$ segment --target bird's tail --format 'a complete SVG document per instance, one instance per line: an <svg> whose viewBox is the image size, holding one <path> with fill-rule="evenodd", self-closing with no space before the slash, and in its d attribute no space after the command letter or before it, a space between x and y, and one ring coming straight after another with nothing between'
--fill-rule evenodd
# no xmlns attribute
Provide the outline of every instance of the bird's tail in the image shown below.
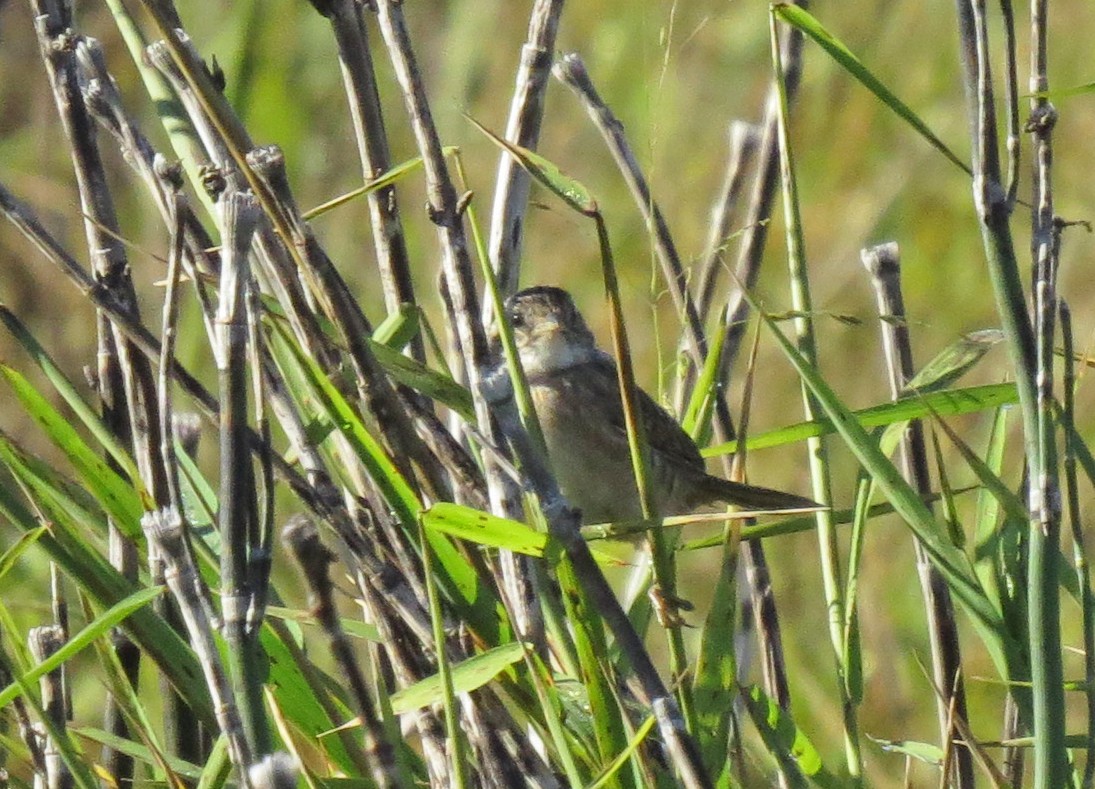
<svg viewBox="0 0 1095 789"><path fill-rule="evenodd" d="M768 488L730 481L715 476L705 475L699 487L696 505L720 502L738 506L751 510L777 511L792 510L820 510L823 506L808 498Z"/></svg>

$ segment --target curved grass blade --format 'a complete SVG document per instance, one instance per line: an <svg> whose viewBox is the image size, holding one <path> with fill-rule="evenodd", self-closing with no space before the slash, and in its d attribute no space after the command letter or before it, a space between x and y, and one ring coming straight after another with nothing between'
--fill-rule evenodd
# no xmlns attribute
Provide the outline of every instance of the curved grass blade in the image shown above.
<svg viewBox="0 0 1095 789"><path fill-rule="evenodd" d="M859 410L848 412L861 428L866 429L924 417L966 414L1013 404L1019 401L1014 383L1001 383L935 392L925 395L911 395L898 400ZM750 450L768 448L798 442L810 437L837 432L833 422L829 418L804 422L749 437L745 446ZM706 458L732 453L737 450L737 442L733 441L705 448L702 453Z"/></svg>
<svg viewBox="0 0 1095 789"><path fill-rule="evenodd" d="M134 484L140 486L139 477L135 480L125 480L114 471L102 456L87 445L68 419L61 415L19 372L5 364L0 363L0 377L6 380L27 413L42 429L51 442L62 452L72 465L82 483L129 537L139 535L139 520L145 508L142 495L147 496L139 486L140 494L134 491Z"/></svg>
<svg viewBox="0 0 1095 789"><path fill-rule="evenodd" d="M805 787L807 777L815 784L825 789L841 787L845 784L824 767L819 753L802 730L798 728L788 711L783 710L757 686L752 686L742 695L749 715L769 751L784 767L784 772L791 786Z"/></svg>
<svg viewBox="0 0 1095 789"><path fill-rule="evenodd" d="M106 746L125 754L142 763L155 766L156 760L151 750L147 746L129 739L122 738L104 730L94 727L77 727L71 729L72 733L95 743ZM202 775L200 767L177 757L169 755L163 755L172 771L182 777L196 781Z"/></svg>
<svg viewBox="0 0 1095 789"><path fill-rule="evenodd" d="M988 351L1004 339L1002 331L995 329L987 329L968 333L956 342L945 348L918 371L914 377L905 385L901 395L925 394L938 391L954 383L980 361Z"/></svg>
<svg viewBox="0 0 1095 789"><path fill-rule="evenodd" d="M22 676L22 683L29 685L56 668L91 644L96 639L106 634L112 628L149 603L163 592L163 587L151 587L136 592L121 600L89 623L58 650ZM20 694L20 684L18 680L0 691L0 707L5 706Z"/></svg>
<svg viewBox="0 0 1095 789"><path fill-rule="evenodd" d="M13 337L23 348L53 387L92 435L98 443L125 472L127 478L139 485L140 476L133 459L113 434L103 423L95 409L83 399L76 388L44 348L14 313L0 303L0 319Z"/></svg>
<svg viewBox="0 0 1095 789"><path fill-rule="evenodd" d="M560 168L544 157L528 149L510 142L498 136L469 116L464 115L473 125L499 147L507 151L517 161L520 166L574 210L586 216L591 216L597 212L597 205L590 192L578 181L565 175Z"/></svg>
<svg viewBox="0 0 1095 789"><path fill-rule="evenodd" d="M932 132L926 123L867 69L854 53L822 26L820 22L800 6L783 3L773 4L773 13L781 20L799 30L818 44L841 66L950 161L972 177L972 170L945 143Z"/></svg>

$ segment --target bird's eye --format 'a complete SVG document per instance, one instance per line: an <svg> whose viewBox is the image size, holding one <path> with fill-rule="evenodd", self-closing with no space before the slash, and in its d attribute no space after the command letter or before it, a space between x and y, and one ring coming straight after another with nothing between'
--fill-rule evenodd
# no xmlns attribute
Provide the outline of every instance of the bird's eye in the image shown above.
<svg viewBox="0 0 1095 789"><path fill-rule="evenodd" d="M509 318L512 328L517 329L523 328L525 325L525 319L523 313L515 309L510 311Z"/></svg>

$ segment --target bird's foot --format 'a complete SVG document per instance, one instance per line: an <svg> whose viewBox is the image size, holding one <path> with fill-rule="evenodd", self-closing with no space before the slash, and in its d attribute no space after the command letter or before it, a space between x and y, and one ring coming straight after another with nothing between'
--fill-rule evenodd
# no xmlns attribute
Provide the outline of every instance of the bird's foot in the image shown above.
<svg viewBox="0 0 1095 789"><path fill-rule="evenodd" d="M660 585L654 584L649 591L649 597L658 622L663 628L676 627L692 627L682 618L682 612L690 612L694 610L694 605L688 600L675 595L667 594Z"/></svg>

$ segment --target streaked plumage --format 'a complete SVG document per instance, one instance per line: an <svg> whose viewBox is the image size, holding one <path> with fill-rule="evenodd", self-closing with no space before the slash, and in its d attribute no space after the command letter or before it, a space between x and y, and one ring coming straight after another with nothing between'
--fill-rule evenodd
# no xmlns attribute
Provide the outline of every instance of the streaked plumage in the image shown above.
<svg viewBox="0 0 1095 789"><path fill-rule="evenodd" d="M595 339L567 293L559 288L540 286L516 293L507 303L507 310L548 448L551 464L565 497L581 510L586 523L639 519L641 514L630 458L615 365L612 358L596 347ZM817 506L809 499L765 488L731 482L706 474L702 457L693 441L666 411L640 389L639 408L649 446L651 480L658 510L663 515L691 513L709 504L729 503L760 510L794 509Z"/></svg>

